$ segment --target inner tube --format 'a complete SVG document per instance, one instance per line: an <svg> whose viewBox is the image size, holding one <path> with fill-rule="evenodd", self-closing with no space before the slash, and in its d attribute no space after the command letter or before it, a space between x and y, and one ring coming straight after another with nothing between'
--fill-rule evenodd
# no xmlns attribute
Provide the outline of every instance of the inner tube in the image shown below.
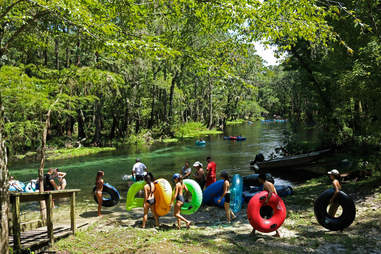
<svg viewBox="0 0 381 254"><path fill-rule="evenodd" d="M274 185L275 189L276 187L277 194L281 197L285 197L289 195L292 195L294 192L292 187L288 185ZM242 192L244 193L242 194L245 201L245 202L249 202L252 197L257 193L261 191L263 191L263 186L252 186L251 185L250 190Z"/></svg>
<svg viewBox="0 0 381 254"><path fill-rule="evenodd" d="M108 198L103 197L102 206L106 207L110 207L114 206L118 204L120 200L120 195L117 189L111 185L107 183L106 182L103 186L103 189L102 194L105 193L109 194L111 196ZM97 196L96 198L95 193L96 187L93 188L94 198L95 202L98 203Z"/></svg>
<svg viewBox="0 0 381 254"><path fill-rule="evenodd" d="M264 203L268 194L268 191L262 191L253 196L250 201L247 208L247 215L250 223L254 229L264 233L268 233L277 230L283 223L286 217L286 208L282 199L277 195L273 193L266 205Z"/></svg>
<svg viewBox="0 0 381 254"><path fill-rule="evenodd" d="M25 190L25 185L24 183L19 181L14 181L16 182L13 185L9 185L8 191L24 192Z"/></svg>
<svg viewBox="0 0 381 254"><path fill-rule="evenodd" d="M159 216L163 216L169 213L170 209L172 194L172 188L170 184L166 179L161 178L154 181L155 187L154 195L155 199L154 212Z"/></svg>
<svg viewBox="0 0 381 254"><path fill-rule="evenodd" d="M127 195L126 202L126 210L129 211L134 208L141 207L143 207L144 202L144 198L139 198L135 197L137 193L141 190L143 190L146 183L144 182L146 181L140 181L133 183L129 188Z"/></svg>
<svg viewBox="0 0 381 254"><path fill-rule="evenodd" d="M203 141L197 140L195 143L196 145L201 146L206 145L206 141L202 140Z"/></svg>
<svg viewBox="0 0 381 254"><path fill-rule="evenodd" d="M224 198L222 199L220 203L218 203L218 200L221 196L223 192L223 188L224 180L219 180L214 183L210 185L204 190L203 195L203 203L207 205L214 206L224 207Z"/></svg>
<svg viewBox="0 0 381 254"><path fill-rule="evenodd" d="M336 218L329 215L327 211L328 206L331 198L334 193L334 188L324 191L318 198L314 204L314 210L315 216L320 225L330 230L335 231L341 230L346 228L350 226L354 220L356 215L356 210L354 202L347 194L341 191L339 193L336 197L336 202L341 206L343 211L341 215Z"/></svg>
<svg viewBox="0 0 381 254"><path fill-rule="evenodd" d="M246 140L246 138L241 136L224 136L224 140L231 140L242 141Z"/></svg>
<svg viewBox="0 0 381 254"><path fill-rule="evenodd" d="M250 174L252 175L244 176L243 179L244 189L247 190L251 189L250 188L250 186L259 186L263 185L258 181L258 178L259 174ZM270 173L266 173L266 180L274 184L274 179Z"/></svg>
<svg viewBox="0 0 381 254"><path fill-rule="evenodd" d="M232 181L230 191L230 207L233 213L237 213L241 210L242 206L242 201L243 183L243 179L239 174L235 174L232 179Z"/></svg>
<svg viewBox="0 0 381 254"><path fill-rule="evenodd" d="M181 208L181 214L189 215L194 213L198 210L202 203L203 194L200 185L195 181L191 179L184 179L183 182L192 196L192 198L190 202L184 202L184 203ZM176 200L174 200L174 203L176 203Z"/></svg>
<svg viewBox="0 0 381 254"><path fill-rule="evenodd" d="M36 190L36 182L38 181L34 180L31 180L25 187L25 192L31 193L29 192L35 192Z"/></svg>

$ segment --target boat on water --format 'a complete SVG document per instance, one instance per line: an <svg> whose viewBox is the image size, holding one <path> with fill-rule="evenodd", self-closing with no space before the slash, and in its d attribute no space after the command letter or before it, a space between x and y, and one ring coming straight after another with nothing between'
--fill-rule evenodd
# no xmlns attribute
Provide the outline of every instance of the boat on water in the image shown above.
<svg viewBox="0 0 381 254"><path fill-rule="evenodd" d="M255 160L250 161L250 167L253 168L258 168L261 170L267 170L287 168L296 167L306 165L312 162L320 157L325 154L326 154L332 150L328 149L323 149L325 150L321 150L308 153L291 156L289 156L281 158L277 158L268 160L258 160L258 158L264 158L262 154L257 155Z"/></svg>
<svg viewBox="0 0 381 254"><path fill-rule="evenodd" d="M279 122L284 123L282 122L287 122L287 119L264 119L266 120L261 120L262 123L266 123Z"/></svg>

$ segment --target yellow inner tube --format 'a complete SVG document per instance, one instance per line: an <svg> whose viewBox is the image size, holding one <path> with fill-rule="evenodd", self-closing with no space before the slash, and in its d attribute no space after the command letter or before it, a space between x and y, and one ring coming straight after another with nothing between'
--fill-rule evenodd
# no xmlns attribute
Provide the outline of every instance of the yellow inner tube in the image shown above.
<svg viewBox="0 0 381 254"><path fill-rule="evenodd" d="M163 216L169 213L170 209L172 194L172 188L168 181L162 178L159 179L155 181L154 180L155 188L154 194L155 198L155 202L154 209L155 213L159 216Z"/></svg>

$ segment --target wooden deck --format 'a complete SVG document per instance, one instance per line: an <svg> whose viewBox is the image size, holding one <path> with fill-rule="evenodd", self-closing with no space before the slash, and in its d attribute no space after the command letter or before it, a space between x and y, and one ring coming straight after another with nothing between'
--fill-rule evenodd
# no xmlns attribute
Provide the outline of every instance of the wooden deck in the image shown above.
<svg viewBox="0 0 381 254"><path fill-rule="evenodd" d="M49 245L50 240L47 231L47 226L41 227L30 231L22 232L20 236L21 236L20 240L22 248L21 253L25 250L33 251L38 250L44 247ZM72 234L73 232L70 225L58 225L53 229L54 239L57 240L66 237ZM13 236L9 236L9 243L10 247L14 248ZM77 225L77 229L83 228L89 225L85 222Z"/></svg>

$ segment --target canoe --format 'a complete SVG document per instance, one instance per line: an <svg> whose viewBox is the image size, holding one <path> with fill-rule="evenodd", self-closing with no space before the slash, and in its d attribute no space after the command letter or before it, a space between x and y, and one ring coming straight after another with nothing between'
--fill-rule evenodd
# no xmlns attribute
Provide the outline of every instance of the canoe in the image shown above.
<svg viewBox="0 0 381 254"><path fill-rule="evenodd" d="M330 149L326 149L324 150L323 150L302 154L280 158L273 159L269 160L266 160L262 162L250 161L250 165L253 169L255 167L255 163L259 168L261 170L269 170L274 169L289 168L301 166L306 165L317 159L330 151Z"/></svg>
<svg viewBox="0 0 381 254"><path fill-rule="evenodd" d="M237 136L224 136L224 140L230 140L243 141L247 139L245 137Z"/></svg>

